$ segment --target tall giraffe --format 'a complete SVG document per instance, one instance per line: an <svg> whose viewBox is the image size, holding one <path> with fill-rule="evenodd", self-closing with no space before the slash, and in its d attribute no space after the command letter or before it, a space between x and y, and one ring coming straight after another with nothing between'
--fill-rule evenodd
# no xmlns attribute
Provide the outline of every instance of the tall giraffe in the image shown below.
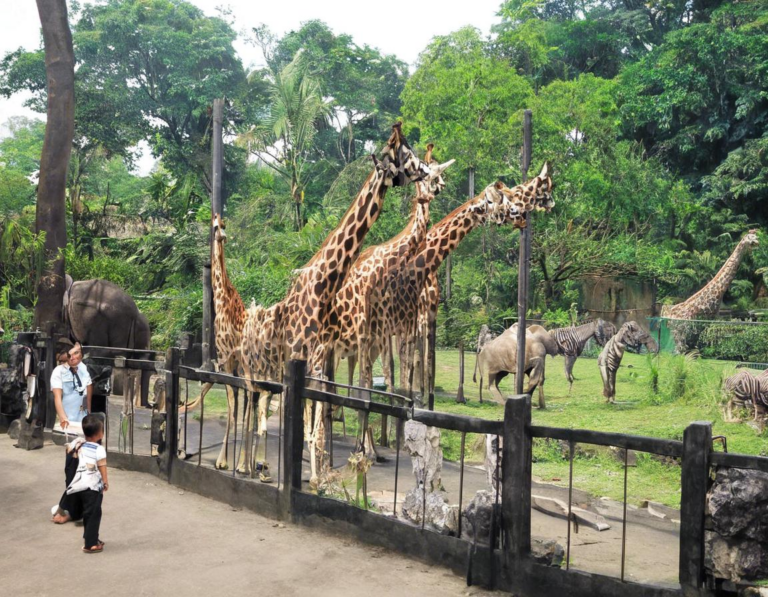
<svg viewBox="0 0 768 597"><path fill-rule="evenodd" d="M389 187L403 185L410 181L416 182L430 177L430 168L414 154L401 131L401 123L396 123L380 160L373 156L374 169L338 225L329 235L313 258L300 270L286 296L280 303L278 321L271 341L280 346L284 358L308 360L309 375L322 376L325 353L321 350L315 352L321 330L328 326L337 326L337 316L331 308L333 298L343 283L351 265L357 257L367 233L380 214L386 192ZM318 464L318 446L323 446L323 408L316 408L312 415L312 403L308 401L305 416L305 435L309 443L312 478L317 480ZM259 351L250 337L243 345L244 350Z"/></svg>
<svg viewBox="0 0 768 597"><path fill-rule="evenodd" d="M414 333L418 314L419 296L427 281L447 256L471 230L488 221L501 225L510 223L518 229L526 225L522 215L525 211L537 210L550 211L554 205L551 196L552 182L548 175L548 167L546 163L540 174L530 181L510 189L500 182L490 185L478 196L468 201L444 218L428 232L424 248L402 268L388 277L381 295L375 303L377 307L371 317L372 352L367 360L369 367L365 374L365 381L370 384L372 373L370 365L389 343L393 334L404 336Z"/></svg>
<svg viewBox="0 0 768 597"><path fill-rule="evenodd" d="M419 248L425 239L429 220L429 206L431 201L445 186L442 174L455 160L440 164L432 160L433 145L429 144L424 160L429 166L431 175L428 180L415 183L416 191L408 224L401 233L386 243L368 248L360 256L354 264L347 279L335 297L333 307L338 317L338 325L334 328L327 326L325 342L331 342L336 363L343 358L348 358L349 385L353 385L353 378L358 355L366 354L362 347L368 343L368 322L370 310L371 289L381 284L387 275L404 264Z"/></svg>
<svg viewBox="0 0 768 597"><path fill-rule="evenodd" d="M240 345L245 318L245 308L240 296L232 284L227 274L224 252L224 245L227 239L225 231L225 226L220 214L214 214L212 226L213 242L213 255L211 265L212 286L215 312L214 330L217 358L215 365L217 369L231 375L236 374L238 370ZM226 386L228 411L225 434L220 452L216 462L216 468L223 469L228 468L227 455L230 428L233 423L235 398L233 387ZM203 387L199 400L202 401L212 384L207 384ZM191 404L184 410L188 411L195 406Z"/></svg>
<svg viewBox="0 0 768 597"><path fill-rule="evenodd" d="M712 316L718 312L722 299L735 277L743 256L752 247L759 244L757 230L752 229L743 237L725 263L709 283L684 302L673 305L662 306L661 316L676 319L694 319L700 316Z"/></svg>

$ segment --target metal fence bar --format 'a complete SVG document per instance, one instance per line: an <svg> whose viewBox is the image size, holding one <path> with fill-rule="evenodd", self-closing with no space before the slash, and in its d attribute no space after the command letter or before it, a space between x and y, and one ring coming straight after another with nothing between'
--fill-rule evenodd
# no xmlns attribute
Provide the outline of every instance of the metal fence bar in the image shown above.
<svg viewBox="0 0 768 597"><path fill-rule="evenodd" d="M398 420L396 423L396 455L395 470L393 514L397 518L397 495L399 471L400 451L402 427Z"/></svg>
<svg viewBox="0 0 768 597"><path fill-rule="evenodd" d="M628 458L629 450L624 450L624 480L623 503L622 534L621 568L621 573L620 578L623 583L625 580L625 571L626 549L626 534L627 512L627 491L628 469Z"/></svg>
<svg viewBox="0 0 768 597"><path fill-rule="evenodd" d="M198 456L198 466L201 466L202 458L203 442L204 420L204 408L205 398L203 397L200 402L200 416L199 433ZM188 410L185 410L185 419L188 415Z"/></svg>
<svg viewBox="0 0 768 597"><path fill-rule="evenodd" d="M238 406L239 396L238 392L233 389L233 457L232 476L235 477L238 465L237 442L237 434L238 426L237 422L238 414Z"/></svg>
<svg viewBox="0 0 768 597"><path fill-rule="evenodd" d="M465 453L466 433L462 432L461 438L460 455L460 475L459 498L459 509L458 532L458 537L461 538L462 532L462 521L463 495L464 479L465 457Z"/></svg>
<svg viewBox="0 0 768 597"><path fill-rule="evenodd" d="M189 412L186 407L189 403L188 380L185 380L185 403L184 426L184 434L183 432L184 440L184 454L186 458L188 454L188 447L187 443L188 435L187 425Z"/></svg>
<svg viewBox="0 0 768 597"><path fill-rule="evenodd" d="M571 529L572 523L572 503L573 481L573 471L574 449L574 445L573 441L569 441L569 481L568 504L567 529L566 561L566 570L570 570Z"/></svg>
<svg viewBox="0 0 768 597"><path fill-rule="evenodd" d="M531 437L557 439L597 445L612 446L655 454L664 456L679 457L683 455L683 442L672 440L607 432L600 432L582 429L574 429L539 426L530 426Z"/></svg>

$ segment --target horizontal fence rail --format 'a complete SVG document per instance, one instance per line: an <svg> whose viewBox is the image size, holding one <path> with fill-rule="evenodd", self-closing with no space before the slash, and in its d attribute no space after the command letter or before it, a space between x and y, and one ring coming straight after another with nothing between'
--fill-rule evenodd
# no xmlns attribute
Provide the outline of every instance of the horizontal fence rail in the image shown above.
<svg viewBox="0 0 768 597"><path fill-rule="evenodd" d="M679 458L683 453L683 441L670 440L648 437L627 435L618 433L598 432L589 430L538 426L530 426L531 436L537 438L546 438L563 440L576 443L583 443L606 446L610 446L660 455Z"/></svg>
<svg viewBox="0 0 768 597"><path fill-rule="evenodd" d="M236 388L250 391L255 388L258 388L275 394L283 392L284 388L283 384L277 382L264 380L252 380L223 373L216 372L184 366L179 366L179 375L184 379L192 381L200 381L206 383L217 383L231 386Z"/></svg>

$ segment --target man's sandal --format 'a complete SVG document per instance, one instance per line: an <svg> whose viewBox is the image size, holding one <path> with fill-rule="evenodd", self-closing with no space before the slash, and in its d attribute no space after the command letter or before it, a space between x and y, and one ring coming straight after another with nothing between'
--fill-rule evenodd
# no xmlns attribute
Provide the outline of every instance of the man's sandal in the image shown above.
<svg viewBox="0 0 768 597"><path fill-rule="evenodd" d="M84 553L91 554L100 553L102 552L104 548L103 544L100 543L90 548L83 547L82 550Z"/></svg>

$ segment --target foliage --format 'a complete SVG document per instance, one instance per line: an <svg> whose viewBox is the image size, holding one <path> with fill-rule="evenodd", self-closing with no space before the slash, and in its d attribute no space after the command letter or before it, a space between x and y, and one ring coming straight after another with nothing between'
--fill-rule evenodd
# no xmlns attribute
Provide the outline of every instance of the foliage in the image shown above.
<svg viewBox="0 0 768 597"><path fill-rule="evenodd" d="M768 361L768 335L764 326L758 325L709 324L703 327L700 339L702 356L721 359L764 363Z"/></svg>

